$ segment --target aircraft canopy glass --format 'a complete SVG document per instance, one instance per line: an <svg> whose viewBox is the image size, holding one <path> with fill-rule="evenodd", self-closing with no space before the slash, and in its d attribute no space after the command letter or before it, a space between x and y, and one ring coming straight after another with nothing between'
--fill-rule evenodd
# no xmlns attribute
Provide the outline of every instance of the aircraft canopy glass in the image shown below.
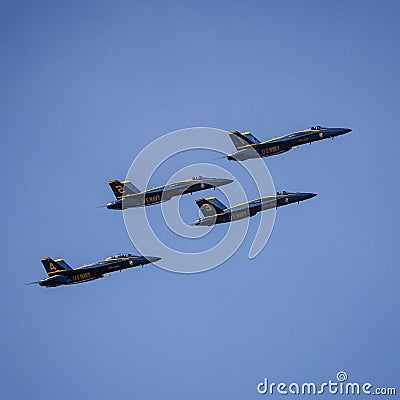
<svg viewBox="0 0 400 400"><path fill-rule="evenodd" d="M120 253L122 254L118 254L107 258L106 260L116 259L125 258L135 257L137 256L132 254L126 253Z"/></svg>

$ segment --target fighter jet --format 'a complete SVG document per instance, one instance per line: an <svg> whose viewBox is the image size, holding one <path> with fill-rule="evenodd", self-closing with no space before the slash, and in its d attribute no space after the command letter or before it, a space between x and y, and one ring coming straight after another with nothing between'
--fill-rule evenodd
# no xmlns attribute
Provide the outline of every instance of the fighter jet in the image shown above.
<svg viewBox="0 0 400 400"><path fill-rule="evenodd" d="M207 226L239 220L251 217L257 214L258 212L302 201L315 197L316 193L302 193L300 192L294 193L284 191L278 192L275 194L277 195L267 196L250 201L238 204L228 208L215 197L197 199L196 203L204 217L195 221L193 225L200 226Z"/></svg>
<svg viewBox="0 0 400 400"><path fill-rule="evenodd" d="M229 133L231 139L236 148L237 151L224 157L225 157L229 160L241 161L253 158L262 157L266 157L286 152L301 145L325 139L331 138L351 132L353 130L346 128L330 128L318 126L315 126L308 129L292 133L278 137L274 137L268 140L261 142L249 132L240 133L237 131L233 131Z"/></svg>
<svg viewBox="0 0 400 400"><path fill-rule="evenodd" d="M122 210L129 208L147 206L167 201L174 197L207 189L221 186L234 182L230 179L212 178L198 176L191 179L179 181L177 182L141 191L129 181L125 181L121 182L117 180L108 181L114 193L116 200L111 202L106 205L107 209Z"/></svg>
<svg viewBox="0 0 400 400"><path fill-rule="evenodd" d="M28 283L27 285L34 284L38 284L45 287L56 287L62 285L68 285L86 282L100 278L108 277L110 272L131 268L150 263L156 262L161 259L159 257L145 256L140 256L129 254L117 254L119 255L109 257L101 261L90 264L86 264L73 270L63 259L54 260L49 257L41 259L44 267L48 274L48 278L35 282Z"/></svg>

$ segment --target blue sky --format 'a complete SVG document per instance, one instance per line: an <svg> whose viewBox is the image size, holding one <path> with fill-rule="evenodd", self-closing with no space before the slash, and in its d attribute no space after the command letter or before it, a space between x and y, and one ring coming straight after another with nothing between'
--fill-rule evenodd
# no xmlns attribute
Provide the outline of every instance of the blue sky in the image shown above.
<svg viewBox="0 0 400 400"><path fill-rule="evenodd" d="M58 2L0 1L0 108L2 199L2 278L0 282L1 316L0 345L1 359L0 390L2 399L68 399L257 398L256 386L265 376L276 381L326 381L344 369L352 380L369 381L376 386L396 386L399 374L398 254L399 136L396 128L399 104L399 2L362 1L142 2L71 1ZM40 257L63 257L75 266L123 251L134 251L119 213L91 207L113 199L107 180L124 177L133 159L145 145L167 132L191 126L208 126L229 130L251 130L260 140L317 124L353 128L353 132L334 141L325 141L265 160L279 190L314 191L319 196L298 206L280 208L268 247L253 261L247 259L250 237L229 261L209 272L188 276L166 272L154 266L115 274L109 279L52 290L23 284L45 276ZM182 200L183 213L197 215L192 196ZM220 160L219 164L234 172L237 166Z"/></svg>

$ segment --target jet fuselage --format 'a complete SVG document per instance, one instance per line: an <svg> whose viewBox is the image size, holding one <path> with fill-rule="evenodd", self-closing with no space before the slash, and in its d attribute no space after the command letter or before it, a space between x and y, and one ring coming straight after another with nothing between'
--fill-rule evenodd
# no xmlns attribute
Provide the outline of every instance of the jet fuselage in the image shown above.
<svg viewBox="0 0 400 400"><path fill-rule="evenodd" d="M62 285L68 285L86 282L107 276L109 273L135 267L146 264L158 261L161 258L157 257L136 256L128 254L110 257L97 263L90 264L74 269L59 269L59 264L51 260L50 266L56 266L49 271L48 272L49 277L38 282L40 286L49 287L56 287ZM48 259L42 259L42 262L45 261Z"/></svg>
<svg viewBox="0 0 400 400"><path fill-rule="evenodd" d="M225 209L213 215L206 216L195 221L195 226L210 226L215 224L226 223L251 217L262 211L302 201L315 197L316 193L299 193L279 192L275 195L271 196L267 196L233 206ZM207 204L203 206L207 207Z"/></svg>
<svg viewBox="0 0 400 400"><path fill-rule="evenodd" d="M332 138L351 132L351 129L343 128L326 128L318 126L306 130L300 131L279 137L270 139L266 141L258 143L247 143L237 147L237 151L227 156L228 161L229 160L241 161L253 158L266 157L286 152L298 146L330 138Z"/></svg>
<svg viewBox="0 0 400 400"><path fill-rule="evenodd" d="M146 206L168 201L174 197L213 188L219 187L234 182L230 179L198 177L149 189L136 194L128 194L114 201L107 204L107 209L125 210L123 209Z"/></svg>

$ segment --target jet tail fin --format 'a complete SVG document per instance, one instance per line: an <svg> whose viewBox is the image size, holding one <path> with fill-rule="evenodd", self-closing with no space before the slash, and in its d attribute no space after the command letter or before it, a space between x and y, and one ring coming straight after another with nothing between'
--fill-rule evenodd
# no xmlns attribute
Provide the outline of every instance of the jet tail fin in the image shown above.
<svg viewBox="0 0 400 400"><path fill-rule="evenodd" d="M245 146L252 145L260 143L260 141L253 135L249 132L245 132L241 133L237 131L233 131L229 133L231 139L237 150L239 150Z"/></svg>
<svg viewBox="0 0 400 400"><path fill-rule="evenodd" d="M212 216L216 214L224 213L224 209L226 209L226 206L215 197L211 197L209 198L201 198L196 200L196 203L200 209L200 210L205 217L210 216Z"/></svg>
<svg viewBox="0 0 400 400"><path fill-rule="evenodd" d="M43 265L46 270L47 274L50 275L58 271L63 271L73 269L62 259L60 259L54 260L49 257L47 257L41 259Z"/></svg>
<svg viewBox="0 0 400 400"><path fill-rule="evenodd" d="M119 199L127 195L140 193L140 191L132 182L128 181L124 181L120 182L119 180L112 180L108 182L116 198Z"/></svg>

